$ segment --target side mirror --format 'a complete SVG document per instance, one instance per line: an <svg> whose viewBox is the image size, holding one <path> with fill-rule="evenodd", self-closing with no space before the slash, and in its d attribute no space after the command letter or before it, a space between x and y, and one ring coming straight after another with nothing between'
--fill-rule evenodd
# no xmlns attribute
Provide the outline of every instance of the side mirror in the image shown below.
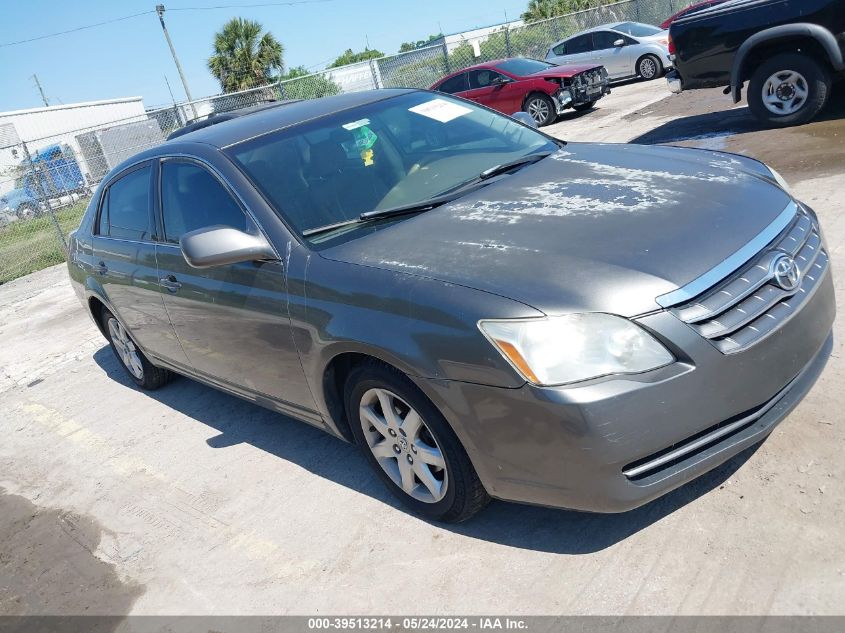
<svg viewBox="0 0 845 633"><path fill-rule="evenodd" d="M512 81L508 78L501 76L497 76L497 77L493 79L490 83L490 85L498 86L503 85L504 85L511 82Z"/></svg>
<svg viewBox="0 0 845 633"><path fill-rule="evenodd" d="M271 246L261 234L253 235L232 228L222 227L211 227L192 231L182 236L180 240L180 245L183 256L189 265L195 268L207 268L249 261L266 260L277 260L278 258Z"/></svg>
<svg viewBox="0 0 845 633"><path fill-rule="evenodd" d="M537 123L531 115L526 112L522 111L517 111L511 115L512 118L532 128L537 129L538 127Z"/></svg>
<svg viewBox="0 0 845 633"><path fill-rule="evenodd" d="M621 38L619 39L618 39L613 43L614 47L621 47L625 46L625 40Z"/></svg>

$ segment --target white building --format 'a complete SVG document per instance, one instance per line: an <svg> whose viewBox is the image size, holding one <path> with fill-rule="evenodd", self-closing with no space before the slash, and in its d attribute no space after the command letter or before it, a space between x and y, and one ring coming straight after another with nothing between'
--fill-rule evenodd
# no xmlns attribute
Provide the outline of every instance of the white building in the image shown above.
<svg viewBox="0 0 845 633"><path fill-rule="evenodd" d="M520 27L525 24L521 19L509 22L485 27L481 27L458 33L450 34L434 40L426 44L427 46L436 45L445 45L448 54L463 44L470 44L475 48L480 44L488 39L490 35L498 32L503 31L507 28L511 29Z"/></svg>
<svg viewBox="0 0 845 633"><path fill-rule="evenodd" d="M25 142L29 151L33 156L42 148L56 144L64 144L73 149L83 173L89 171L75 136L83 133L124 123L147 120L142 97L125 98L43 107L23 110L0 112L0 195L14 188L14 177L16 168L25 158L21 142Z"/></svg>

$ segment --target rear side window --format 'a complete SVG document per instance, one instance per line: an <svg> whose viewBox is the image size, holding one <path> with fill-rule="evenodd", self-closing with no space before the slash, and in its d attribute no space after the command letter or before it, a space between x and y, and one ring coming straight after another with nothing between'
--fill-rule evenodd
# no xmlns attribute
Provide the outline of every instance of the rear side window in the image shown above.
<svg viewBox="0 0 845 633"><path fill-rule="evenodd" d="M163 161L161 172L161 188L162 216L165 242L177 243L182 235L193 230L215 226L223 226L254 233L256 228L222 184L207 170L193 163L180 161Z"/></svg>
<svg viewBox="0 0 845 633"><path fill-rule="evenodd" d="M150 239L150 185L151 167L147 165L129 173L112 183L105 192L101 208L98 229L100 235L125 239L140 240Z"/></svg>
<svg viewBox="0 0 845 633"><path fill-rule="evenodd" d="M567 54L578 54L588 52L592 50L592 38L591 34L586 34L574 38L566 42L566 50Z"/></svg>
<svg viewBox="0 0 845 633"><path fill-rule="evenodd" d="M566 54L566 45L565 43L561 43L554 47L553 46L552 52L556 55L561 56Z"/></svg>
<svg viewBox="0 0 845 633"><path fill-rule="evenodd" d="M461 73L453 77L446 80L437 88L438 91L451 94L467 90L466 79L466 73Z"/></svg>

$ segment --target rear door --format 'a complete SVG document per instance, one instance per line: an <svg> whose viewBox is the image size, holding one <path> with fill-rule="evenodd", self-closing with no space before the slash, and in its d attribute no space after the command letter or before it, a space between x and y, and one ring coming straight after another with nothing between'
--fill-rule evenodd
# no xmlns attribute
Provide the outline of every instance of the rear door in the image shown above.
<svg viewBox="0 0 845 633"><path fill-rule="evenodd" d="M589 61L589 57L592 53L592 37L590 33L586 33L572 38L556 46L552 50L552 57L547 57L547 61L559 65L577 64Z"/></svg>
<svg viewBox="0 0 845 633"><path fill-rule="evenodd" d="M317 408L307 385L293 340L287 310L287 297L283 263L274 261L241 263L204 269L192 268L183 257L178 239L188 231L214 226L225 226L251 233L260 231L256 223L226 185L202 163L185 158L166 158L159 163L159 221L161 237L156 249L159 281L164 302L177 336L195 373L224 386L271 399L296 415Z"/></svg>
<svg viewBox="0 0 845 633"><path fill-rule="evenodd" d="M156 264L152 209L152 179L153 163L148 161L125 170L105 188L100 199L93 243L93 273L101 288L102 293L118 319L129 332L135 342L146 354L183 366L187 365L187 360L176 339L159 292L158 273Z"/></svg>

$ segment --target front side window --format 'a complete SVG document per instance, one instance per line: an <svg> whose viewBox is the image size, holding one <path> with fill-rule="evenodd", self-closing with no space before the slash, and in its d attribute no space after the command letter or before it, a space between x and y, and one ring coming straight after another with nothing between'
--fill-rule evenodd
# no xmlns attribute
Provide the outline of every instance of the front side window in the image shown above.
<svg viewBox="0 0 845 633"><path fill-rule="evenodd" d="M357 219L364 213L418 204L475 182L485 170L532 154L556 151L559 145L544 135L505 116L448 95L423 92L411 92L345 110L234 145L225 151L292 227L300 233Z"/></svg>
<svg viewBox="0 0 845 633"><path fill-rule="evenodd" d="M489 87L495 84L498 79L502 78L501 74L493 70L487 69L482 69L478 70L469 71L469 89L476 89Z"/></svg>
<svg viewBox="0 0 845 633"><path fill-rule="evenodd" d="M101 206L98 233L104 236L135 240L146 240L150 238L150 187L151 167L146 165L116 180L106 189Z"/></svg>
<svg viewBox="0 0 845 633"><path fill-rule="evenodd" d="M611 49L615 47L615 42L619 40L625 40L625 38L620 34L607 31L597 32L593 34L593 45L595 50L600 50Z"/></svg>
<svg viewBox="0 0 845 633"><path fill-rule="evenodd" d="M437 89L438 91L450 94L461 92L467 90L466 77L466 73L461 73L444 81Z"/></svg>
<svg viewBox="0 0 845 633"><path fill-rule="evenodd" d="M230 227L247 232L253 232L255 227L222 184L208 171L195 163L176 160L165 160L161 167L161 195L162 219L165 242L178 243L181 236L189 231L216 226Z"/></svg>

